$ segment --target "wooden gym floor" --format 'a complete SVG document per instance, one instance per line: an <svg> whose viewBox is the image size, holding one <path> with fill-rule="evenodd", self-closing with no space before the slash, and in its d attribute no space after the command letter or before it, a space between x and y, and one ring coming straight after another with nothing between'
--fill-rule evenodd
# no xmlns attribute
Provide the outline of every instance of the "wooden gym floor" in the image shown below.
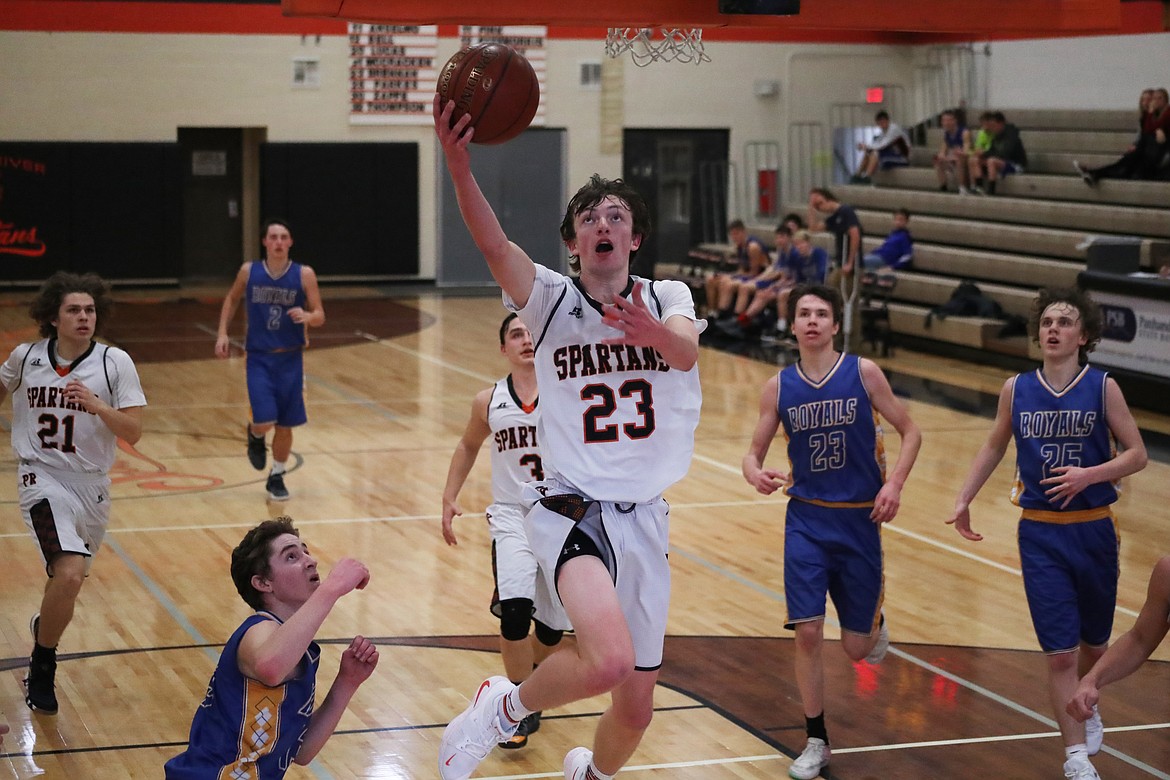
<svg viewBox="0 0 1170 780"><path fill-rule="evenodd" d="M229 552L248 527L269 516L291 514L324 570L342 556L358 556L372 568L371 586L342 600L324 625L320 697L333 678L341 648L356 632L375 637L382 660L313 766L289 772L297 778L433 778L439 735L483 677L498 672L486 527L481 514L490 497L489 460L482 456L463 493L458 548L445 547L439 533L440 496L449 459L468 417L472 395L505 371L495 334L504 312L496 297L390 296L374 289L324 289L328 320L306 357L310 423L297 431L287 504L266 503L263 477L245 459L243 429L247 411L242 358L212 358L220 291L180 301L176 294L124 294L107 336L135 356L149 401L142 440L122 451L115 469L112 526L61 646L58 716L33 715L24 706L21 682L30 644L27 625L43 587L43 569L17 510L14 478L0 480L0 717L14 728L0 750L0 778L159 778L163 761L180 750L221 644L247 613L226 572ZM984 489L973 510L984 542L969 544L943 523L970 461L986 434L1005 371L903 351L882 361L926 437L897 519L885 532L886 607L893 647L883 665L851 664L833 641L826 646L827 721L835 754L826 778L1058 778L1063 755L1044 689L1044 660L1037 650L1023 597L1014 534L1016 515L1007 499L1012 453ZM792 672L792 634L783 630L782 497L760 497L741 480L738 467L754 426L759 388L777 364L704 347L701 355L704 407L690 475L671 490L673 601L655 720L622 778L772 778L781 776L804 743L802 714ZM1104 778L1170 778L1170 654L1163 648L1140 672L1108 689L1102 703L1108 746L1094 762ZM1128 481L1119 507L1123 561L1115 635L1131 626L1170 523L1170 417L1138 412L1155 460ZM492 778L557 778L565 751L589 741L604 698L546 713L543 727L524 750L493 753L478 774ZM35 337L22 305L0 301L0 350ZM0 473L14 474L13 455L4 447Z"/></svg>

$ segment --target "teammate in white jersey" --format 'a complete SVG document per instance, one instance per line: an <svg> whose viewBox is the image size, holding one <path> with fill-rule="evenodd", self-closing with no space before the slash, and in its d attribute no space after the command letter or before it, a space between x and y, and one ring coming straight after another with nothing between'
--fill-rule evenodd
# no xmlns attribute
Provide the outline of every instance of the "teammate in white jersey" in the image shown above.
<svg viewBox="0 0 1170 780"><path fill-rule="evenodd" d="M19 345L0 367L0 403L9 393L13 400L11 439L18 465L18 488L21 511L42 556L49 578L40 608L31 625L35 644L29 663L26 703L32 709L54 715L58 708L55 692L56 650L60 637L72 618L76 599L109 523L109 470L114 462L118 437L134 445L141 436L140 409L146 402L134 364L126 351L93 341L110 308L109 286L97 276L57 272L44 283L29 310L44 339Z"/></svg>
<svg viewBox="0 0 1170 780"><path fill-rule="evenodd" d="M492 543L492 565L495 584L490 610L500 620L501 654L507 678L517 686L529 677L535 665L543 661L561 641L564 631L570 628L560 604L551 596L544 581L538 578L538 566L524 529L520 490L526 482L545 479L537 431L538 392L534 363L535 351L530 331L515 313L508 314L499 329L500 350L511 366L511 374L475 395L470 419L451 460L443 496L442 535L449 546L458 544L453 525L454 517L463 515L457 499L484 441L491 435L491 466L493 502L486 511ZM512 749L526 746L529 735L540 729L540 711L525 717L510 740L500 743L501 748ZM529 631L535 617L535 633L530 640Z"/></svg>
<svg viewBox="0 0 1170 780"><path fill-rule="evenodd" d="M599 720L592 751L575 747L564 759L565 776L574 780L608 780L628 761L653 717L653 693L661 661L669 598L668 507L661 493L687 473L701 401L697 364L699 332L689 288L677 281L653 282L630 276L630 261L649 231L649 210L640 195L625 183L594 176L569 202L560 230L577 277L568 277L537 264L508 239L472 174L468 144L474 133L466 116L451 126L454 103L443 106L435 98L435 125L466 225L504 293L505 302L530 328L536 343L536 371L543 410L537 432L544 451L545 480L525 485L526 532L551 590L557 593L575 630L577 647L552 654L520 687L499 676L483 682L471 706L447 726L440 745L439 770L444 780L467 778L495 744L509 737L526 714L612 691L612 703Z"/></svg>

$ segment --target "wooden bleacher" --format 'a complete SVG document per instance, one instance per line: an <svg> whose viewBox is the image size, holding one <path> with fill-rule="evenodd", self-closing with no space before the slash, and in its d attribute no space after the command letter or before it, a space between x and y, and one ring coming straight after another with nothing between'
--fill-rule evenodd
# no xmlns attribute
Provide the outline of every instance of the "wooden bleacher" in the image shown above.
<svg viewBox="0 0 1170 780"><path fill-rule="evenodd" d="M926 324L928 311L946 301L962 279L972 279L1010 315L1026 316L1038 287L1075 284L1079 272L1085 269L1085 245L1095 237L1139 237L1142 269L1153 271L1170 263L1170 182L1105 180L1090 188L1075 174L1073 159L1092 167L1114 161L1133 140L1137 122L1133 111L1008 111L1008 120L1018 125L1031 162L1027 172L1001 180L995 197L940 192L931 161L941 139L941 130L928 130L927 144L912 151L910 167L878 173L872 185L832 185L835 195L858 211L866 237L862 251L874 249L891 227L892 211L900 206L910 210L915 246L913 270L900 271L890 307L890 326L894 334L1004 354L1037 357L1025 336L999 337L1004 322L973 317L951 317ZM730 249L725 243L700 246L690 265L659 265L659 275L694 274ZM750 231L770 245L774 224L748 224ZM814 235L816 243L834 252L831 235ZM807 211L805 203L790 203L780 213Z"/></svg>

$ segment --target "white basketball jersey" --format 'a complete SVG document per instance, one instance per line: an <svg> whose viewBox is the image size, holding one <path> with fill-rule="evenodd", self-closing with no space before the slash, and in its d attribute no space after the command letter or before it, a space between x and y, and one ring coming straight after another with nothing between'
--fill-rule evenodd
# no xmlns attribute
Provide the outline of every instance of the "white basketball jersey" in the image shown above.
<svg viewBox="0 0 1170 780"><path fill-rule="evenodd" d="M544 479L543 466L537 428L540 413L535 402L531 409L525 409L515 391L511 375L497 382L493 389L487 412L488 423L492 432L491 453L491 464L493 499L494 503L520 504L520 488L524 483Z"/></svg>
<svg viewBox="0 0 1170 780"><path fill-rule="evenodd" d="M690 463L702 399L697 364L686 372L671 368L653 348L602 344L604 340L619 337L621 332L603 323L601 305L588 296L578 281L536 264L536 278L527 305L517 313L531 331L536 344L536 369L542 409L538 431L543 448L546 475L561 477L591 499L621 502L651 501L686 474ZM663 321L676 314L695 320L690 288L678 281L653 282L632 276L623 296L630 297L635 281L642 281L643 298L650 311ZM505 306L517 308L505 295Z"/></svg>
<svg viewBox="0 0 1170 780"><path fill-rule="evenodd" d="M115 409L145 406L146 402L134 364L127 353L115 347L95 343L62 374L55 360L55 338L19 345L0 368L0 380L12 397L13 411L11 435L13 448L19 461L43 464L54 469L94 474L106 474L113 465L116 453L116 436L100 418L65 400L64 389L71 380L78 380Z"/></svg>

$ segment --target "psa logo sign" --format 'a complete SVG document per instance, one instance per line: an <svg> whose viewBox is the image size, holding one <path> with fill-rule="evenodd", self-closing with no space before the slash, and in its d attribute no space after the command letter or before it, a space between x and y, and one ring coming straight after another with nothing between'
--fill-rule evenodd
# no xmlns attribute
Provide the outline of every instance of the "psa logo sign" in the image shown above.
<svg viewBox="0 0 1170 780"><path fill-rule="evenodd" d="M1137 328L1136 316L1131 308L1105 304L1100 305L1103 320L1102 338L1110 340L1128 343L1132 342L1136 336Z"/></svg>

